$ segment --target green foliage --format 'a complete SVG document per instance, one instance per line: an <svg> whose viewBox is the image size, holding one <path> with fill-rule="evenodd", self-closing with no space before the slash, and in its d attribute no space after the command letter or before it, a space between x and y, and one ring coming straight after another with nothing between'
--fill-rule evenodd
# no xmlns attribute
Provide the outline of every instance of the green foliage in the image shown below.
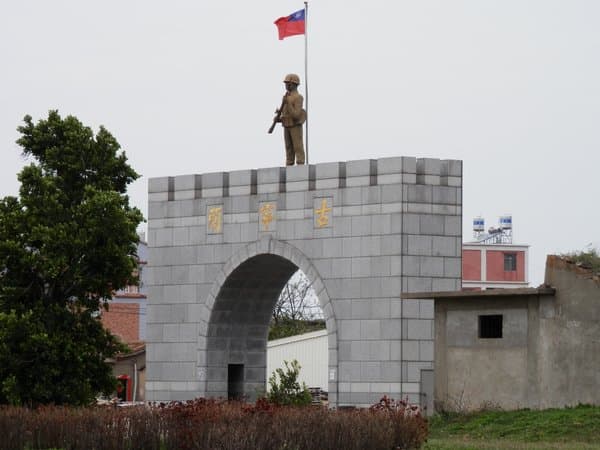
<svg viewBox="0 0 600 450"><path fill-rule="evenodd" d="M284 318L276 322L272 321L269 330L268 340L272 340L320 330L326 328L325 320L296 320L288 318Z"/></svg>
<svg viewBox="0 0 600 450"><path fill-rule="evenodd" d="M591 270L595 273L600 272L600 254L598 250L599 249L591 248L586 251L584 250L575 252L571 252L566 254L560 255L583 267Z"/></svg>
<svg viewBox="0 0 600 450"><path fill-rule="evenodd" d="M279 405L292 405L296 406L307 405L311 403L312 399L308 388L304 382L299 383L298 378L301 367L296 359L289 363L284 360L285 369L279 368L274 371L269 379L269 391L267 395L268 400Z"/></svg>
<svg viewBox="0 0 600 450"><path fill-rule="evenodd" d="M136 230L143 218L139 210L130 206L125 188L139 176L130 166L117 141L102 126L96 135L74 117L61 118L57 111L51 111L47 119L34 124L28 115L18 129L21 135L17 142L33 162L22 170L18 177L21 183L19 198L7 197L0 200L0 403L43 404L87 404L101 391L109 392L114 386L110 368L104 360L123 348L101 325L97 315L115 290L131 284L138 238Z"/></svg>

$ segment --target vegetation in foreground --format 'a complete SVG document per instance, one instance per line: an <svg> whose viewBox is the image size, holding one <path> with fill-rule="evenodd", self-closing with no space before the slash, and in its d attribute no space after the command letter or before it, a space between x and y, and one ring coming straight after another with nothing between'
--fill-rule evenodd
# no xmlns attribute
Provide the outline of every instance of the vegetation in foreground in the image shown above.
<svg viewBox="0 0 600 450"><path fill-rule="evenodd" d="M427 422L413 406L383 398L381 402L369 409L331 411L321 406L293 407L278 406L265 400L259 400L256 404L200 399L194 401L146 407L115 408L111 407L76 408L72 407L43 407L36 409L17 407L0 407L0 450L37 449L134 450L205 449L240 450L273 449L358 450L367 449L380 450L420 448L427 435Z"/></svg>
<svg viewBox="0 0 600 450"><path fill-rule="evenodd" d="M308 388L305 383L298 380L301 367L297 360L289 362L284 360L284 368L279 368L274 371L269 379L269 391L266 398L271 402L278 405L297 406L305 406L311 404L312 398Z"/></svg>
<svg viewBox="0 0 600 450"><path fill-rule="evenodd" d="M499 411L485 411L468 414L445 413L434 416L430 421L430 435L425 448L431 450L453 449L455 450L478 449L585 449L600 448L600 407L582 405L574 408L541 410Z"/></svg>

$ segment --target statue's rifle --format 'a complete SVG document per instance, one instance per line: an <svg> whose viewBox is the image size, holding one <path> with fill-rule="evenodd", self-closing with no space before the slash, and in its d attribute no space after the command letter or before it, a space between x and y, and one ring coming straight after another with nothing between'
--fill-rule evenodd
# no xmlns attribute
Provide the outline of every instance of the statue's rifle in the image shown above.
<svg viewBox="0 0 600 450"><path fill-rule="evenodd" d="M272 134L273 131L276 125L276 123L280 121L283 108L285 104L287 94L283 97L282 102L280 107L276 112L276 114L270 127L268 130L268 134Z"/></svg>

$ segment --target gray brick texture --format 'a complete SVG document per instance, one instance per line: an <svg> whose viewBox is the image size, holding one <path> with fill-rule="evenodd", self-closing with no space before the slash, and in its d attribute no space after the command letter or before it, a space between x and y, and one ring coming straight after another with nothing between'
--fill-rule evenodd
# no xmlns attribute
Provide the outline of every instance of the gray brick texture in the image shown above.
<svg viewBox="0 0 600 450"><path fill-rule="evenodd" d="M286 282L298 270L302 270L312 284L326 320L329 345L328 373L331 406L368 405L383 396L419 396L420 370L433 368L433 307L426 300L402 301L401 293L456 288L460 284L461 261L462 161L406 157L395 157L300 166L265 168L149 179L148 237L149 241L147 331L147 399L163 401L228 395L228 375L233 364L243 364L242 389L250 400L266 382L266 338L273 305ZM223 208L215 215L214 207Z"/></svg>

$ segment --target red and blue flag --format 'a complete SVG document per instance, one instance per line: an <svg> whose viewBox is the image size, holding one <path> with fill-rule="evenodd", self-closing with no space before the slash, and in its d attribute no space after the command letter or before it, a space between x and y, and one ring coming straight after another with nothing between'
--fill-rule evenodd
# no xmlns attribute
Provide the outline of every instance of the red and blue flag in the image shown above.
<svg viewBox="0 0 600 450"><path fill-rule="evenodd" d="M305 11L306 10L302 9L291 14L285 17L281 17L274 22L278 29L279 40L282 40L287 37L297 35L305 34Z"/></svg>

